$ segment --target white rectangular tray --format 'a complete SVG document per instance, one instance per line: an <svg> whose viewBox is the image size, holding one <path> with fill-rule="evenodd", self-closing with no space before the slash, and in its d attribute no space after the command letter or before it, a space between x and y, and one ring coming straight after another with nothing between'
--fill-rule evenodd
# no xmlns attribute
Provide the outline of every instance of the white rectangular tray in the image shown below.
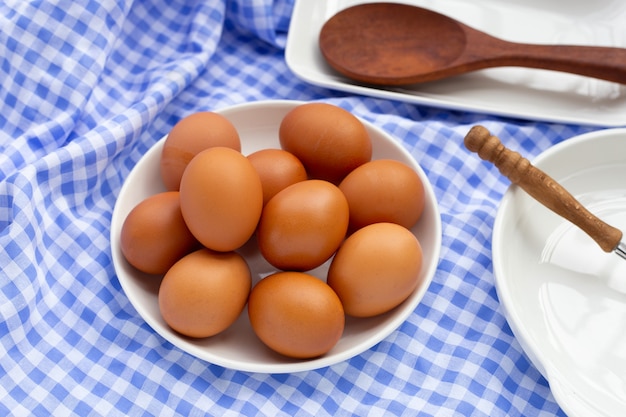
<svg viewBox="0 0 626 417"><path fill-rule="evenodd" d="M321 27L332 15L345 8L365 1L353 0L296 0L287 42L285 56L287 65L298 77L311 84L347 92L444 108L543 121L611 127L626 126L626 86L574 75L534 69L508 68L489 69L444 80L396 88L380 88L362 85L337 74L327 65L318 48L318 38ZM511 41L530 43L570 44L626 47L626 2L619 0L499 0L398 0L440 12L493 35Z"/></svg>

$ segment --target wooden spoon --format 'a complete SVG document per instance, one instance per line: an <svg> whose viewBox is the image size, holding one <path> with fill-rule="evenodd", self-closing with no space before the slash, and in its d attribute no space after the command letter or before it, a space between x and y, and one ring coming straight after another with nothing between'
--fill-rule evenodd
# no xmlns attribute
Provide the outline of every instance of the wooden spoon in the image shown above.
<svg viewBox="0 0 626 417"><path fill-rule="evenodd" d="M606 223L591 213L562 186L547 174L532 164L518 153L507 149L498 138L492 135L485 127L477 125L471 128L465 137L464 142L467 149L478 154L482 159L492 162L499 170L503 174L537 201L557 214L577 226L591 237L606 252L613 251L626 260L626 243L621 241L623 235L620 230Z"/></svg>
<svg viewBox="0 0 626 417"><path fill-rule="evenodd" d="M353 6L339 12L327 21L320 32L319 43L322 54L331 67L349 78L366 83L380 85L403 85L436 80L476 70L493 67L512 66L545 69L566 72L626 84L626 48L606 47L553 45L538 45L515 43L499 39L465 25L441 14L415 6L391 3L370 3Z"/></svg>

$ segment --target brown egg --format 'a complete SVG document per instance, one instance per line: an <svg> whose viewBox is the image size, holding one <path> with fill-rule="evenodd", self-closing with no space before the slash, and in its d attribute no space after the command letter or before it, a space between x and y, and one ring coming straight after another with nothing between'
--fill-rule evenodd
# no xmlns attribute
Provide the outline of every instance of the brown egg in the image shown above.
<svg viewBox="0 0 626 417"><path fill-rule="evenodd" d="M235 252L221 253L211 251L207 249L201 249L187 255L171 267L164 277L159 289L158 298L159 308L163 318L169 326L181 334L196 338L213 336L228 328L239 316L244 308L251 289L251 275L248 266L243 258Z"/></svg>
<svg viewBox="0 0 626 417"><path fill-rule="evenodd" d="M306 180L289 186L274 196L265 206L257 230L257 239L260 252L267 261L277 268L284 270L304 271L312 269L320 265L331 257L343 240L347 231L349 212L347 201L342 193L335 185L323 180Z"/></svg>
<svg viewBox="0 0 626 417"><path fill-rule="evenodd" d="M415 171L408 166L398 161L385 159L371 161L355 169L340 183L339 187L346 197L350 208L350 230L353 231L369 224L380 222L393 222L410 229L419 219L423 211L425 202L424 188L421 180Z"/></svg>
<svg viewBox="0 0 626 417"><path fill-rule="evenodd" d="M288 186L307 179L307 174L305 169L300 160L290 153L281 149L263 149L248 155L248 158L258 173L262 183L263 191L263 200L265 204L277 193Z"/></svg>
<svg viewBox="0 0 626 417"><path fill-rule="evenodd" d="M239 152L226 147L215 147L200 152L189 164L182 177L180 188L181 211L187 225L195 237L207 248L218 251L231 251L240 247L253 235L260 217L263 206L262 184L256 171L248 159Z"/></svg>
<svg viewBox="0 0 626 417"><path fill-rule="evenodd" d="M241 148L240 138L234 125L222 115L206 111L192 114L180 120L172 129L165 140L160 161L160 169L162 180L168 190L178 190L184 170L193 157L203 150L218 146L228 147L240 152Z"/></svg>
<svg viewBox="0 0 626 417"><path fill-rule="evenodd" d="M163 274L177 261L196 247L198 243L189 230L181 215L179 191L158 193L143 200L129 212L123 224L121 232L121 250L127 261L137 269L150 274Z"/></svg>
<svg viewBox="0 0 626 417"><path fill-rule="evenodd" d="M347 238L335 255L328 271L327 282L340 298L346 314L357 317L371 317L389 311L404 301L421 283L420 272L422 264L422 250L418 240L408 229L393 223L377 223L362 228Z"/></svg>
<svg viewBox="0 0 626 417"><path fill-rule="evenodd" d="M279 139L282 148L294 154L304 165L311 178L323 179L337 184L353 169L370 160L372 156L372 146L370 138L362 122L345 109L326 103L308 103L297 106L284 117L279 128Z"/></svg>
<svg viewBox="0 0 626 417"><path fill-rule="evenodd" d="M252 328L262 342L275 351L284 355L295 358L313 358L327 353L339 340L344 330L345 318L342 305L338 297L326 283L310 275L299 272L279 272L265 278L255 285L249 297L248 314Z"/></svg>

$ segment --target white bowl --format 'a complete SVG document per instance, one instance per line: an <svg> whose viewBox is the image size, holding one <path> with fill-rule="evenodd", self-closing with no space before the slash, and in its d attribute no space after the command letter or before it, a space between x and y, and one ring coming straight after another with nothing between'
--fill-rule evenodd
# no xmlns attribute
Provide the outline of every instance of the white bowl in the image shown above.
<svg viewBox="0 0 626 417"><path fill-rule="evenodd" d="M622 416L626 410L626 262L614 253L605 253L587 235L536 202L517 186L512 186L505 194L495 220L493 236L493 261L497 293L513 332L531 360L546 378L557 401L569 416ZM578 136L554 146L535 159L533 163L561 183L592 212L613 226L626 232L626 129L611 129Z"/></svg>
<svg viewBox="0 0 626 417"><path fill-rule="evenodd" d="M182 336L167 326L159 311L157 296L161 278L141 273L126 262L120 250L120 232L124 219L132 208L146 197L165 190L159 174L159 164L164 138L149 150L135 166L123 185L113 213L111 229L111 243L114 266L121 285L133 305L144 320L160 335L179 348L197 357L221 366L242 371L269 373L284 373L310 370L338 363L361 353L379 342L400 326L414 310L425 294L437 267L441 244L441 221L432 187L423 171L410 154L401 147L399 143L382 130L363 120L373 142L373 159L389 158L401 161L412 167L422 180L425 190L425 208L421 219L412 231L418 238L423 248L422 283L405 302L390 312L380 316L368 319L347 318L344 334L332 350L323 356L309 360L297 360L288 358L273 352L262 344L251 329L246 310L230 328L218 335L203 339L194 339ZM240 105L218 111L232 122L240 134L243 154L247 155L257 150L268 148L279 148L278 133L279 124L286 113L303 102L293 101L265 101ZM251 269L254 283L274 270L256 251L245 247L241 250ZM329 262L311 272L324 280Z"/></svg>

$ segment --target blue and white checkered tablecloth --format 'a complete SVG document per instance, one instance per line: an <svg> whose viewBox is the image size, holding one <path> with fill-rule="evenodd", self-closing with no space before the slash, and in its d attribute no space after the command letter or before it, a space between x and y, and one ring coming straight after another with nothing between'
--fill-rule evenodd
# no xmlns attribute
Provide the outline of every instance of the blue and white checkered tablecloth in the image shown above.
<svg viewBox="0 0 626 417"><path fill-rule="evenodd" d="M505 319L495 291L491 259L491 232L498 204L509 184L494 168L467 154L461 140L472 124L484 124L531 158L554 144L592 128L499 118L350 95L308 85L293 75L284 62L284 49L293 1L71 0L11 0L0 3L0 415L81 416L265 415L270 416L414 415L425 416L562 416L546 381L525 355ZM181 118L191 112L217 109L244 102L266 99L322 100L337 104L380 126L400 140L426 171L438 197L443 223L443 245L439 267L423 302L399 329L365 353L331 367L296 374L272 375L238 372L207 363L179 350L159 336L140 318L119 285L112 262L109 235L113 207L124 180L141 156Z"/></svg>

